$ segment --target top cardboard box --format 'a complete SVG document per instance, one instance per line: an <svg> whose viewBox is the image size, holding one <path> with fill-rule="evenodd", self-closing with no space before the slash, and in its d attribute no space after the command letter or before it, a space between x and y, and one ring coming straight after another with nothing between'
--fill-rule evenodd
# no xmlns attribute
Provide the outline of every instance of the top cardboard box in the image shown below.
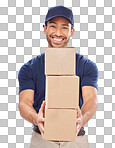
<svg viewBox="0 0 115 148"><path fill-rule="evenodd" d="M75 66L76 68L76 63L75 48L73 47L70 47L66 48L46 48L45 53L45 75L75 75L75 70L76 72Z"/></svg>

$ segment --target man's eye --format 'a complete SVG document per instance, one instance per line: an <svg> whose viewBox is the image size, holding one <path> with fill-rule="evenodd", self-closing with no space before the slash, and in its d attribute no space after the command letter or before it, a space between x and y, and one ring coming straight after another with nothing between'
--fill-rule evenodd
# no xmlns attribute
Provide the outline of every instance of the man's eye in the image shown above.
<svg viewBox="0 0 115 148"><path fill-rule="evenodd" d="M67 27L63 27L63 29L69 29Z"/></svg>
<svg viewBox="0 0 115 148"><path fill-rule="evenodd" d="M49 26L55 28L55 26L51 25L53 26Z"/></svg>

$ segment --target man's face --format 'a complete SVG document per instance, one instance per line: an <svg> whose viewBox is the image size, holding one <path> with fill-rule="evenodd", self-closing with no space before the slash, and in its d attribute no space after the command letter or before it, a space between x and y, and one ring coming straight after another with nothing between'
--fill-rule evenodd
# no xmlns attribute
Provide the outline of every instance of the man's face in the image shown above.
<svg viewBox="0 0 115 148"><path fill-rule="evenodd" d="M46 36L48 43L48 47L55 47L53 48L58 47L56 48L63 47L67 47L68 45L68 44L70 37L72 37L75 30L73 29L75 28L71 29L71 24L66 18L62 17L56 17L52 19L47 22L47 28L44 24L44 32L46 35Z"/></svg>

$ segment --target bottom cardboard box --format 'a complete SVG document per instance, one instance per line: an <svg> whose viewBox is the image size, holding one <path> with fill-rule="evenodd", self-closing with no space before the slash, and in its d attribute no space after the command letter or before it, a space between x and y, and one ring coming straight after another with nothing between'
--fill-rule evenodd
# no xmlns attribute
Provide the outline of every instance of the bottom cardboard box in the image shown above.
<svg viewBox="0 0 115 148"><path fill-rule="evenodd" d="M45 115L44 132L44 138L45 140L54 141L75 141L76 135L76 112L77 114L76 110L72 109L49 109L45 108Z"/></svg>

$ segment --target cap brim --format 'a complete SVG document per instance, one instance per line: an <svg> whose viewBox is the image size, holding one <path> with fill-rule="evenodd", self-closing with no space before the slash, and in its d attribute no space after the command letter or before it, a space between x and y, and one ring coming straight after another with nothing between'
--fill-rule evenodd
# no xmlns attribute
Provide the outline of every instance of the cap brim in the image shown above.
<svg viewBox="0 0 115 148"><path fill-rule="evenodd" d="M64 15L60 15L62 14L58 15L55 15L51 17L48 18L45 22L45 24L50 20L53 18L58 17L64 17L65 18L73 25L69 19Z"/></svg>

